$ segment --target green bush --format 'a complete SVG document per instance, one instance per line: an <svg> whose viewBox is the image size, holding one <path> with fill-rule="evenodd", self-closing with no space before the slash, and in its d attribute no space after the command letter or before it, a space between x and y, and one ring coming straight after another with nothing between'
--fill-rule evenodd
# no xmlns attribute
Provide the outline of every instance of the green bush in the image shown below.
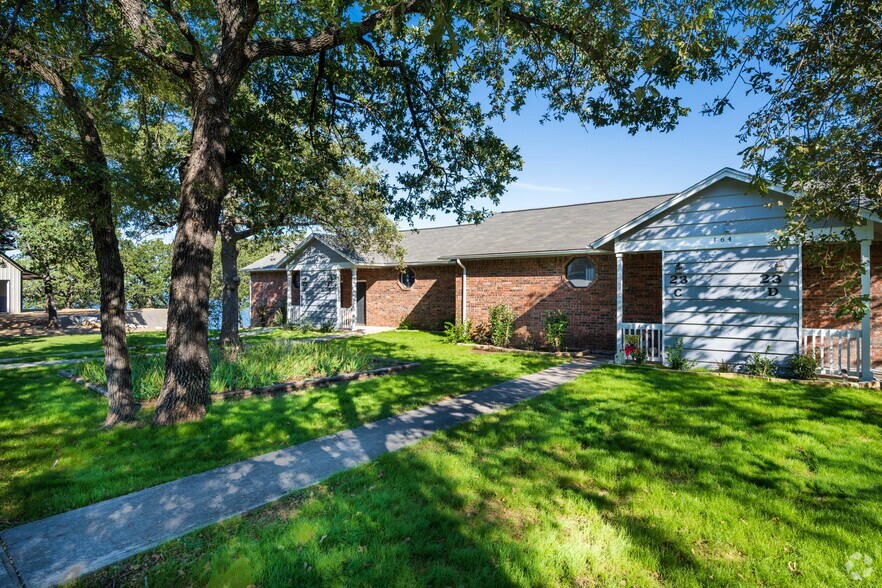
<svg viewBox="0 0 882 588"><path fill-rule="evenodd" d="M283 307L276 310L272 322L274 326L282 327L286 326L288 322L286 309L287 308Z"/></svg>
<svg viewBox="0 0 882 588"><path fill-rule="evenodd" d="M776 368L774 362L763 354L755 352L748 360L744 367L747 374L767 378L773 377L776 372ZM767 354L771 346L767 346L766 352Z"/></svg>
<svg viewBox="0 0 882 588"><path fill-rule="evenodd" d="M788 363L788 367L794 378L804 380L811 380L817 377L817 370L819 366L819 362L815 356L806 354L798 354L790 357Z"/></svg>
<svg viewBox="0 0 882 588"><path fill-rule="evenodd" d="M546 311L544 318L545 335L548 344L558 352L562 349L569 326L569 320L568 315L564 310Z"/></svg>
<svg viewBox="0 0 882 588"><path fill-rule="evenodd" d="M256 322L257 324L254 326L263 327L267 326L268 313L268 309L264 306L256 306L254 310L257 319Z"/></svg>
<svg viewBox="0 0 882 588"><path fill-rule="evenodd" d="M679 337L675 343L666 348L665 353L669 369L687 371L693 369L695 366L695 362L686 359L683 348L683 338Z"/></svg>
<svg viewBox="0 0 882 588"><path fill-rule="evenodd" d="M490 331L490 338L493 345L501 347L508 347L511 341L515 317L513 312L505 303L503 303L490 307L489 311Z"/></svg>
<svg viewBox="0 0 882 588"><path fill-rule="evenodd" d="M464 322L446 322L444 326L444 338L446 342L453 344L471 342L472 338L472 320L468 320Z"/></svg>

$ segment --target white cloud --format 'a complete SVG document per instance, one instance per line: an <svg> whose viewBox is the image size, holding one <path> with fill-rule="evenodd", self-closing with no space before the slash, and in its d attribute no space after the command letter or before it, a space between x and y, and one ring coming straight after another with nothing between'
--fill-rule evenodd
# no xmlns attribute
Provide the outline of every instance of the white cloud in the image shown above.
<svg viewBox="0 0 882 588"><path fill-rule="evenodd" d="M573 191L565 187L540 185L526 182L517 182L513 183L513 187L528 191L552 193L568 193Z"/></svg>

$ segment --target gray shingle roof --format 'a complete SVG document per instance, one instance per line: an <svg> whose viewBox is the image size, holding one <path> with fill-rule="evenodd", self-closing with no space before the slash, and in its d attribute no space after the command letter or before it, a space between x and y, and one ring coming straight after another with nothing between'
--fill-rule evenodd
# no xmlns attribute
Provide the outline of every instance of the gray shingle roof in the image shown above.
<svg viewBox="0 0 882 588"><path fill-rule="evenodd" d="M461 258L491 256L510 254L547 254L557 252L580 251L586 250L588 244L673 196L673 194L663 195L497 213L441 255L450 258Z"/></svg>
<svg viewBox="0 0 882 588"><path fill-rule="evenodd" d="M402 246L406 249L405 263L410 265L431 264L459 258L517 255L548 255L557 252L587 251L587 245L675 195L662 195L496 213L481 225L463 225L402 231ZM288 251L284 250L272 254L246 267L243 271L258 271L264 269L277 269ZM394 265L395 261L386 255L369 253L359 257L359 265Z"/></svg>

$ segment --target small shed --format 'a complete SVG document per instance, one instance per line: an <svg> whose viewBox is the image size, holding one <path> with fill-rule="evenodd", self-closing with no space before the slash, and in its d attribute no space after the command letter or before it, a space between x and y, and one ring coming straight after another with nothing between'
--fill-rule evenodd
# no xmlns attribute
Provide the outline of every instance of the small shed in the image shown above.
<svg viewBox="0 0 882 588"><path fill-rule="evenodd" d="M38 275L28 271L23 268L13 260L4 254L0 252L0 314L16 314L22 312L22 284L23 280L32 279L39 279Z"/></svg>

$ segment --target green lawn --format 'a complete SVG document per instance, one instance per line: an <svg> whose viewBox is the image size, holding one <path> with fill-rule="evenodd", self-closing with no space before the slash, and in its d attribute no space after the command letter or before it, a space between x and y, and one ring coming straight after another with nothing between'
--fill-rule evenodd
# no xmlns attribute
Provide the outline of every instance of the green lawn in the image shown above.
<svg viewBox="0 0 882 588"><path fill-rule="evenodd" d="M846 558L857 551L882 564L882 399L877 391L826 388L607 366L505 413L490 415L395 454L391 454L258 511L186 536L88 579L85 583L163 586L394 585L555 586L851 586L845 570ZM882 568L864 585L879 585Z"/></svg>
<svg viewBox="0 0 882 588"><path fill-rule="evenodd" d="M16 358L21 358L25 361L47 360L68 357L72 354L91 352L98 354L102 353L100 334L82 334L80 335L17 337L0 337L0 360ZM161 344L165 343L165 332L144 332L129 334L128 339L131 346L144 346Z"/></svg>
<svg viewBox="0 0 882 588"><path fill-rule="evenodd" d="M348 344L375 357L420 361L422 366L404 373L267 399L249 399L213 405L204 421L162 428L150 427L151 410L141 410L141 426L101 431L107 401L85 388L56 376L58 366L0 371L0 528L44 517L274 450L409 410L453 394L458 394L539 370L561 361L554 358L475 353L466 347L443 344L439 335L420 332L392 332L349 340ZM61 337L44 343L58 352L67 351ZM284 337L284 333L272 332L266 338ZM78 335L70 345L84 344Z"/></svg>
<svg viewBox="0 0 882 588"><path fill-rule="evenodd" d="M33 361L72 358L82 354L102 355L100 334L81 334L79 335L12 337L0 337L0 361L20 358L24 361ZM274 329L270 331L252 334L246 330L241 332L247 343L283 339L325 336L329 334L316 331L306 332L282 329ZM156 346L164 344L166 335L164 331L129 333L128 340L133 352L149 346Z"/></svg>

